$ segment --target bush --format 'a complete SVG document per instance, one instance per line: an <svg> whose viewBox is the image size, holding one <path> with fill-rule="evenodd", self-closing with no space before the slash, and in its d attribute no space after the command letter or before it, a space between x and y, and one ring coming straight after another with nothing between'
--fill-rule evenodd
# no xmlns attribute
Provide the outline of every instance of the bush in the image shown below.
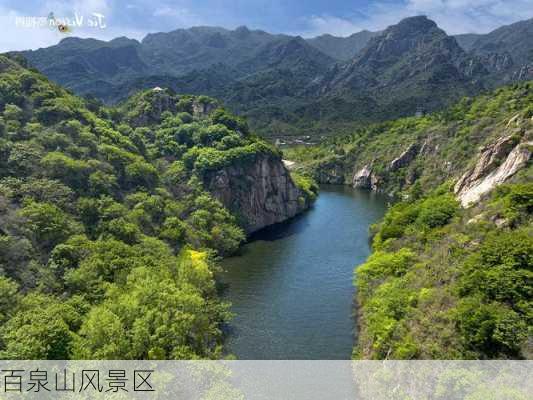
<svg viewBox="0 0 533 400"><path fill-rule="evenodd" d="M490 358L498 358L504 356L516 357L519 353L520 347L527 339L528 331L526 321L514 311L498 303L483 303L479 298L471 297L462 300L457 309L453 311L455 320L467 353L474 359L484 355Z"/></svg>
<svg viewBox="0 0 533 400"><path fill-rule="evenodd" d="M291 171L291 177L296 185L304 195L307 205L315 201L318 195L319 189L318 185L316 183L313 179Z"/></svg>
<svg viewBox="0 0 533 400"><path fill-rule="evenodd" d="M406 273L415 260L415 255L410 249L404 248L395 253L381 252L374 252L365 263L356 268L355 277L355 283L358 289L358 296L362 299L369 297L375 287L388 278L401 276Z"/></svg>
<svg viewBox="0 0 533 400"><path fill-rule="evenodd" d="M126 181L129 187L145 187L146 189L150 189L154 187L157 183L158 179L158 173L156 169L153 165L143 161L139 160L127 165L125 172Z"/></svg>
<svg viewBox="0 0 533 400"><path fill-rule="evenodd" d="M50 152L42 159L41 164L44 169L46 174L52 178L58 179L74 189L85 191L88 185L88 177L91 172L90 165L84 161L74 159L60 152Z"/></svg>
<svg viewBox="0 0 533 400"><path fill-rule="evenodd" d="M39 246L47 250L51 250L58 244L64 241L73 234L80 233L82 229L80 225L74 221L72 217L54 205L47 203L31 202L19 211L19 215L25 219L25 228L27 229L29 237Z"/></svg>
<svg viewBox="0 0 533 400"><path fill-rule="evenodd" d="M428 199L422 202L417 216L416 223L422 226L430 228L430 229L446 225L456 214L459 208L459 204L451 194Z"/></svg>

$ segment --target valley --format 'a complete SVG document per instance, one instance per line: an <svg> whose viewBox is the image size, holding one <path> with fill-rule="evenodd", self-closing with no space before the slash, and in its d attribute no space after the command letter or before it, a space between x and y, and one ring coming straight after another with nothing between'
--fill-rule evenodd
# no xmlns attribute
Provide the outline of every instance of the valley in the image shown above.
<svg viewBox="0 0 533 400"><path fill-rule="evenodd" d="M531 161L533 145L533 20L520 21L485 34L449 35L425 15L405 18L377 32L362 31L343 38L330 35L307 38L239 27L233 30L205 26L148 34L142 41L121 37L106 41L68 37L52 47L0 54L0 299L0 358L9 359L218 359L234 356L247 359L532 359L533 191Z"/></svg>

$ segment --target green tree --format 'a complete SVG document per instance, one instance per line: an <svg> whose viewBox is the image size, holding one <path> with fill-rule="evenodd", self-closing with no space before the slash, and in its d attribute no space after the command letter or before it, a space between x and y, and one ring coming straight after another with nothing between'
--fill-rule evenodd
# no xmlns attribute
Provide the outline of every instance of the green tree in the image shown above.
<svg viewBox="0 0 533 400"><path fill-rule="evenodd" d="M24 218L26 222L25 227L28 232L30 238L39 246L48 251L52 249L58 244L66 240L68 237L81 231L81 226L76 222L66 213L52 204L46 203L31 202L20 210L19 215Z"/></svg>

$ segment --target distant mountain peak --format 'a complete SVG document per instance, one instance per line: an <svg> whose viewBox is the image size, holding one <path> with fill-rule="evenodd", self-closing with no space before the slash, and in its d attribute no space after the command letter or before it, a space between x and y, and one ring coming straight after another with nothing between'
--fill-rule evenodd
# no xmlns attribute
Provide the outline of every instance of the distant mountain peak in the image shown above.
<svg viewBox="0 0 533 400"><path fill-rule="evenodd" d="M436 23L425 16L417 16L403 19L398 24L392 25L387 28L380 34L374 37L361 52L357 60L358 64L365 64L371 61L376 61L381 64L385 59L389 63L398 58L410 52L421 52L424 48L428 51L441 51L445 49L450 52L454 53L463 52L458 44L442 30L438 27ZM438 41L439 45L431 44Z"/></svg>
<svg viewBox="0 0 533 400"><path fill-rule="evenodd" d="M405 18L396 24L388 28L395 28L404 31L408 29L415 31L426 31L437 27L437 24L426 16L425 15L421 15L415 16Z"/></svg>
<svg viewBox="0 0 533 400"><path fill-rule="evenodd" d="M307 39L307 42L325 54L339 61L346 61L354 58L359 51L365 47L371 38L379 34L379 32L371 32L367 30L363 30L352 34L346 37L335 36L327 33L313 38Z"/></svg>
<svg viewBox="0 0 533 400"><path fill-rule="evenodd" d="M249 28L247 26L243 25L238 27L235 29L235 32L242 35L243 34L247 35L248 34L251 32Z"/></svg>

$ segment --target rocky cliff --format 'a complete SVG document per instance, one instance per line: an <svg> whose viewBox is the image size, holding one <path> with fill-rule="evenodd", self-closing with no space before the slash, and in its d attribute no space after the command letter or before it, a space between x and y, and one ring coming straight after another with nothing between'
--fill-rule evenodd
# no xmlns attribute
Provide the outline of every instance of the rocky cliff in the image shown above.
<svg viewBox="0 0 533 400"><path fill-rule="evenodd" d="M511 135L501 138L494 143L483 148L477 162L474 167L464 173L455 186L455 193L463 206L468 207L478 202L482 196L486 194L499 185L505 182L520 170L526 166L531 157L531 146L533 146L533 142L517 142L516 137Z"/></svg>
<svg viewBox="0 0 533 400"><path fill-rule="evenodd" d="M210 192L238 217L240 223L248 234L252 233L273 224L282 222L295 216L310 206L311 200L305 194L294 182L280 158L274 155L258 153L253 160L245 163L234 163L217 171L210 172L204 176L204 183Z"/></svg>
<svg viewBox="0 0 533 400"><path fill-rule="evenodd" d="M465 99L441 113L405 118L377 125L371 125L351 135L325 142L315 149L309 149L305 152L299 151L289 155L297 161L297 170L312 176L318 183L338 183L351 184L356 187L393 195L410 196L413 188L415 196L445 183L456 183L455 192L464 206L476 202L498 185L515 179L516 174L528 167L532 152L533 130L533 82L525 82L502 88L472 99Z"/></svg>

